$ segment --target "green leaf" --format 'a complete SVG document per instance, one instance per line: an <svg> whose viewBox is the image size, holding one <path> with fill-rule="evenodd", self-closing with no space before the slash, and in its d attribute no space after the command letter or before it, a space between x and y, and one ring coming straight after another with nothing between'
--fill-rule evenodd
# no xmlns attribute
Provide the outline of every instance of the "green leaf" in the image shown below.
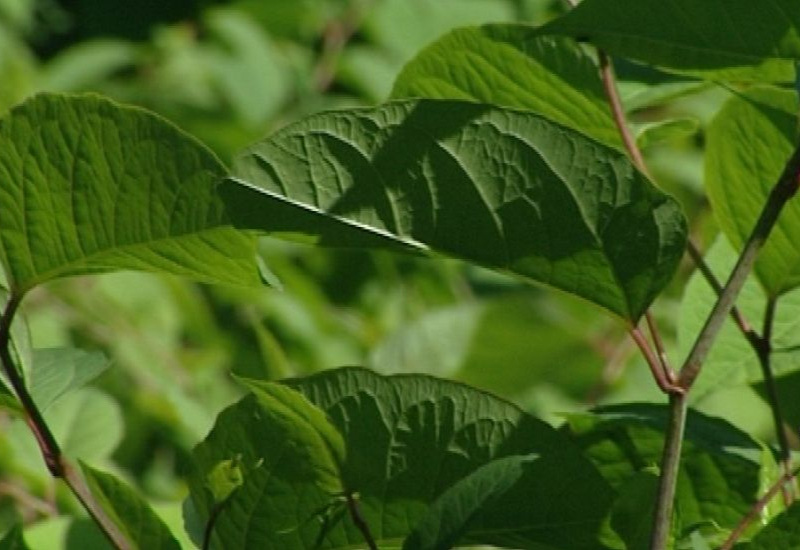
<svg viewBox="0 0 800 550"><path fill-rule="evenodd" d="M507 24L457 29L426 48L407 64L396 80L392 94L394 98L457 99L533 111L605 143L621 148L622 142L605 97L597 66L592 58L570 39L538 35L535 27Z"/></svg>
<svg viewBox="0 0 800 550"><path fill-rule="evenodd" d="M687 138L697 133L700 126L698 120L693 118L675 118L641 125L637 128L636 135L637 145L643 149L665 142Z"/></svg>
<svg viewBox="0 0 800 550"><path fill-rule="evenodd" d="M625 550L646 550L650 548L650 537L653 524L653 517L655 504L658 492L659 480L658 473L645 469L637 472L621 486L618 496L614 502L609 519L611 527L625 544Z"/></svg>
<svg viewBox="0 0 800 550"><path fill-rule="evenodd" d="M720 544L763 493L780 475L771 452L762 444L725 421L690 410L685 434L676 500L676 532L685 535L700 526L703 534L711 544ZM659 466L663 449L663 435L668 417L668 407L654 404L627 404L599 408L591 414L570 414L566 428L587 456L592 460L612 486L620 491L637 473Z"/></svg>
<svg viewBox="0 0 800 550"><path fill-rule="evenodd" d="M123 69L132 67L136 61L137 49L135 45L121 40L101 39L80 42L62 51L46 64L40 77L40 88L53 92L69 92L82 91L91 87L95 87L109 77Z"/></svg>
<svg viewBox="0 0 800 550"><path fill-rule="evenodd" d="M613 495L609 487L563 435L512 405L490 395L459 384L420 375L383 377L365 369L345 368L282 384L249 381L254 393L222 413L208 438L195 451L197 470L190 479L193 506L202 523L216 506L215 540L226 548L343 549L363 546L363 538L346 509L344 496L350 494L381 548L397 548L424 516L430 522L447 521L450 536L474 542L509 544L518 548L540 548L543 541L558 548L596 548L596 537ZM208 478L233 458L241 469L229 494L212 495ZM487 499L474 491L493 480L503 483ZM531 464L493 461L533 454L541 456ZM471 513L450 515L452 500L465 503Z"/></svg>
<svg viewBox="0 0 800 550"><path fill-rule="evenodd" d="M448 488L431 506L404 543L404 549L411 550L435 549L444 550L454 547L457 543L491 544L496 546L514 548L535 548L598 549L597 533L598 511L607 509L610 494L591 469L574 469L563 463L561 457L538 458L534 455L505 457L490 462ZM565 523L571 526L568 530L563 528Z"/></svg>
<svg viewBox="0 0 800 550"><path fill-rule="evenodd" d="M715 215L728 239L739 249L749 236L772 188L780 176L797 143L797 122L798 100L796 92L774 88L755 88L731 98L720 111L708 129L706 157L706 187ZM796 246L800 236L800 201L789 201L782 211L777 223L760 253L755 265L755 272L769 295L776 296L800 285L800 249Z"/></svg>
<svg viewBox="0 0 800 550"><path fill-rule="evenodd" d="M706 1L682 0L641 0L632 3L627 0L584 0L576 8L542 28L542 34L563 34L589 41L612 54L656 65L672 71L699 75L713 79L758 80L790 82L794 80L794 60L800 59L800 5L794 0L771 0L767 2L753 2L746 0Z"/></svg>
<svg viewBox="0 0 800 550"><path fill-rule="evenodd" d="M172 273L211 283L259 284L252 239L232 230L215 189L226 170L205 147L156 115L137 108L124 107L95 96L66 96L41 94L13 109L0 123L0 257L10 284L18 293L56 277L121 269L132 269Z"/></svg>
<svg viewBox="0 0 800 550"><path fill-rule="evenodd" d="M318 519L344 489L341 483L340 466L344 456L344 445L341 436L327 420L324 414L297 392L286 386L266 383L252 388L252 393L220 414L214 427L208 436L193 452L196 467L189 479L192 503L200 517L207 519L216 506L222 506L213 528L213 536L218 548L311 548L320 525ZM236 487L230 487L227 495L221 494L218 476L221 467L229 466L234 459L238 467Z"/></svg>
<svg viewBox="0 0 800 550"><path fill-rule="evenodd" d="M161 519L156 515L147 503L136 491L112 475L94 469L81 462L81 467L93 496L108 515L125 536L127 540L133 543L135 548L143 550L180 550L180 546Z"/></svg>
<svg viewBox="0 0 800 550"><path fill-rule="evenodd" d="M800 547L800 502L795 502L782 514L778 516L763 528L751 541L749 545L742 545L743 550L765 550L790 549Z"/></svg>
<svg viewBox="0 0 800 550"><path fill-rule="evenodd" d="M325 410L346 441L347 455L342 471L344 486L358 493L361 512L374 536L388 545L408 535L419 521L447 522L454 537L463 532L466 542L507 545L517 548L540 548L543 541L557 548L596 548L596 535L612 498L609 489L594 469L567 440L549 426L507 402L469 386L421 375L380 376L366 369L350 368L324 372L313 376L285 382L303 392L313 403ZM498 482L509 487L484 503L474 490L500 474ZM512 466L514 461L478 469L501 458L537 454L539 458L528 467ZM475 512L459 516L447 503L458 500ZM518 483L511 484L518 472L522 475ZM354 529L346 520L348 534Z"/></svg>
<svg viewBox="0 0 800 550"><path fill-rule="evenodd" d="M235 178L220 189L237 226L271 232L313 235L324 245L390 247L447 254L576 294L630 321L636 321L670 279L685 246L685 222L677 203L654 187L632 167L625 155L538 115L465 102L429 100L394 102L378 108L324 113L296 123L244 151L235 163Z"/></svg>
<svg viewBox="0 0 800 550"><path fill-rule="evenodd" d="M10 529L0 541L0 550L29 550L30 547L27 545L23 537L23 530L20 525L16 525Z"/></svg>
<svg viewBox="0 0 800 550"><path fill-rule="evenodd" d="M109 367L110 363L102 352L89 352L72 348L54 348L50 349L38 349L33 352L33 368L28 385L31 394L41 410L45 410L60 397L69 392L84 386L90 381L98 376Z"/></svg>

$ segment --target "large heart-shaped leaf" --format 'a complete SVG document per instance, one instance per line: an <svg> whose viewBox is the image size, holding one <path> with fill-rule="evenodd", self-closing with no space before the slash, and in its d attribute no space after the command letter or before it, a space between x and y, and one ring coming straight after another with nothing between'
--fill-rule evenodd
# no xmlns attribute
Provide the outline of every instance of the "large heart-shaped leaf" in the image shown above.
<svg viewBox="0 0 800 550"><path fill-rule="evenodd" d="M524 548L596 549L598 531L611 503L612 491L594 468L563 435L514 406L488 394L460 384L418 375L383 377L365 369L348 368L321 373L310 378L290 380L283 384L250 381L254 394L223 412L208 438L195 450L197 470L190 480L192 500L200 518L208 518L215 508L219 510L214 531L226 548L341 549L363 546L363 537L343 502L349 494L380 548L399 547L420 521L419 533L431 537L429 525L447 524L446 539ZM221 467L232 472L230 460L235 460L234 482L211 485ZM503 482L487 496L478 490L492 480ZM450 502L464 503L464 513L451 513Z"/></svg>
<svg viewBox="0 0 800 550"><path fill-rule="evenodd" d="M581 296L630 321L636 321L671 277L685 245L685 221L678 205L638 173L623 154L538 115L461 101L397 101L378 108L324 113L296 123L244 151L235 163L235 178L220 189L238 226L278 233L300 233L319 237L320 243L336 246L399 246L424 251L432 250L504 271Z"/></svg>
<svg viewBox="0 0 800 550"><path fill-rule="evenodd" d="M589 40L610 53L654 64L674 71L698 74L719 79L790 81L794 79L794 61L800 60L800 5L794 0L771 0L760 2L745 0L636 0L584 0L566 15L545 26L541 32L561 34Z"/></svg>
<svg viewBox="0 0 800 550"><path fill-rule="evenodd" d="M10 286L19 292L56 277L121 269L132 269L173 273L212 283L258 284L259 278L255 265L253 240L231 228L215 188L226 173L224 166L204 146L159 117L141 109L121 106L96 96L66 96L42 94L15 108L0 123L0 255Z"/></svg>
<svg viewBox="0 0 800 550"><path fill-rule="evenodd" d="M774 88L756 88L730 99L719 112L708 129L705 178L709 199L723 231L736 248L740 248L749 236L772 188L780 176L797 143L797 123L798 101L796 92ZM775 297L800 284L800 201L789 201L782 211L779 219L760 253L755 265L755 273L769 295Z"/></svg>
<svg viewBox="0 0 800 550"><path fill-rule="evenodd" d="M599 75L599 70L592 58L571 39L539 35L532 26L507 24L463 28L453 31L426 48L407 64L396 80L392 94L396 98L460 99L536 112L606 143L621 147L621 138L610 112Z"/></svg>

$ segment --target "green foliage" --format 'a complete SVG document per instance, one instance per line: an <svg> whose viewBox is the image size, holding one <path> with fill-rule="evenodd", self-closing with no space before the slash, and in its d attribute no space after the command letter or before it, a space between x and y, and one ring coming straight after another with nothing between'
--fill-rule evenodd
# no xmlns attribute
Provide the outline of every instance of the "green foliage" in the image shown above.
<svg viewBox="0 0 800 550"><path fill-rule="evenodd" d="M776 0L766 3L740 1L724 2L696 2L684 0L643 0L632 4L624 0L585 0L576 8L543 29L543 33L565 34L583 40L587 40L613 54L651 63L670 70L716 79L790 82L794 80L794 61L800 59L800 7L792 0Z"/></svg>
<svg viewBox="0 0 800 550"><path fill-rule="evenodd" d="M13 109L0 125L0 173L5 184L0 200L0 254L11 289L21 293L43 282L63 276L123 269L137 269L173 273L211 282L258 284L251 239L232 230L214 188L226 172L217 159L199 143L155 115L92 96L67 97L42 94Z"/></svg>
<svg viewBox="0 0 800 550"><path fill-rule="evenodd" d="M92 493L133 545L137 548L143 550L180 550L180 546L164 524L135 490L112 475L92 468L82 463L81 467Z"/></svg>
<svg viewBox="0 0 800 550"><path fill-rule="evenodd" d="M581 296L630 321L636 321L673 274L685 243L685 222L677 204L652 186L621 154L537 115L461 102L409 101L391 103L378 109L335 112L311 117L244 151L234 166L235 179L221 189L237 226L274 233L301 233L315 236L320 244L334 246L404 247L447 254L507 272Z"/></svg>

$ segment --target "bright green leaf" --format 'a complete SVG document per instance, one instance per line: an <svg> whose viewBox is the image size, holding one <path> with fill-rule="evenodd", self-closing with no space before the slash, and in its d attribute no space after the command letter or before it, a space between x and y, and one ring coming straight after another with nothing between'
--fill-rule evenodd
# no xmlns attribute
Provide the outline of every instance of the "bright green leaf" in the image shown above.
<svg viewBox="0 0 800 550"><path fill-rule="evenodd" d="M39 85L42 89L52 92L76 92L95 87L105 79L123 69L132 67L136 61L137 48L134 44L118 40L103 39L80 42L62 51L45 65L40 78Z"/></svg>
<svg viewBox="0 0 800 550"><path fill-rule="evenodd" d="M0 121L0 257L11 285L18 293L56 277L121 269L133 269L173 273L213 283L259 284L252 239L232 230L215 189L225 173L224 167L205 147L156 115L137 108L124 107L95 96L65 96L41 94L14 109Z"/></svg>
<svg viewBox="0 0 800 550"><path fill-rule="evenodd" d="M244 151L235 164L235 178L220 189L238 226L271 232L313 235L324 245L390 247L447 254L576 294L630 321L636 320L670 279L685 245L685 222L677 203L654 187L635 170L625 155L538 115L465 102L428 100L395 102L378 108L324 113L294 124Z"/></svg>
<svg viewBox="0 0 800 550"><path fill-rule="evenodd" d="M112 475L99 471L81 463L81 467L93 496L135 549L144 550L180 550L180 546L161 519L156 515L147 503L136 491Z"/></svg>
<svg viewBox="0 0 800 550"><path fill-rule="evenodd" d="M685 535L699 525L710 544L720 544L779 474L773 455L762 444L725 421L690 410L686 427L676 501L676 532ZM620 490L638 473L660 465L664 441L663 434L668 418L668 407L654 404L628 404L599 408L594 413L569 415L566 429L613 487Z"/></svg>
<svg viewBox="0 0 800 550"><path fill-rule="evenodd" d="M564 34L589 41L612 54L653 64L669 70L717 79L794 81L794 60L800 59L800 5L794 0L772 0L765 2L753 2L749 0L722 0L712 1L678 0L584 0L576 8L543 28L542 33Z"/></svg>
<svg viewBox="0 0 800 550"><path fill-rule="evenodd" d="M11 530L7 532L0 542L0 550L29 550L30 547L27 545L23 537L23 531L21 525L15 525Z"/></svg>
<svg viewBox="0 0 800 550"><path fill-rule="evenodd" d="M675 140L684 139L693 135L699 130L699 122L693 118L675 118L641 125L636 130L636 140L639 147L643 149L665 142Z"/></svg>
<svg viewBox="0 0 800 550"><path fill-rule="evenodd" d="M106 370L111 365L102 352L87 352L79 349L69 348L53 348L51 349L38 349L33 351L33 368L28 385L30 391L40 410L45 410L60 397L69 392L83 386Z"/></svg>
<svg viewBox="0 0 800 550"><path fill-rule="evenodd" d="M344 457L344 446L341 437L322 412L306 400L302 395L286 386L266 383L253 387L253 393L221 413L211 433L193 452L196 468L189 480L192 502L199 516L206 521L215 507L222 506L212 532L218 548L267 548L284 549L312 547L320 526L319 518L344 490L341 482L340 465ZM219 484L209 487L209 478L218 475L221 465L229 464L236 459L241 480L236 490L231 490L225 499L220 499Z"/></svg>
<svg viewBox="0 0 800 550"><path fill-rule="evenodd" d="M212 468L207 477L207 485L214 499L214 503L217 504L224 502L231 494L243 484L244 478L239 456L232 459L222 461Z"/></svg>
<svg viewBox="0 0 800 550"><path fill-rule="evenodd" d="M396 80L392 94L393 98L418 98L466 100L535 112L601 141L621 148L621 138L611 115L599 75L599 70L593 59L572 40L538 35L534 27L508 24L457 29L426 48L407 64Z"/></svg>
<svg viewBox="0 0 800 550"><path fill-rule="evenodd" d="M797 143L797 124L798 100L796 92L774 88L755 88L729 99L708 128L706 160L706 187L715 215L728 239L739 249L749 236L772 188L780 176ZM800 285L800 247L796 246L800 239L800 202L792 200L786 204L755 264L755 272L770 296L777 296Z"/></svg>

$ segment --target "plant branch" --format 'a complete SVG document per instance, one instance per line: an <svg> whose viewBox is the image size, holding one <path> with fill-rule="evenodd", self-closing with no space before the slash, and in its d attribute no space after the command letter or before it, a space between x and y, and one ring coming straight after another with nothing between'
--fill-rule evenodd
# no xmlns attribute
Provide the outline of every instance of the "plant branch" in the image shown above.
<svg viewBox="0 0 800 550"><path fill-rule="evenodd" d="M336 69L345 47L358 28L366 10L365 4L370 0L352 0L343 16L328 23L324 31L322 39L322 51L313 73L313 80L316 91L322 93L329 89L333 83L336 73Z"/></svg>
<svg viewBox="0 0 800 550"><path fill-rule="evenodd" d="M794 472L790 471L783 474L769 489L751 508L745 517L744 516L721 546L719 550L731 550L733 546L739 539L752 522L761 514L763 510L776 495L786 484L794 479L798 472L796 469Z"/></svg>
<svg viewBox="0 0 800 550"><path fill-rule="evenodd" d="M353 522L362 534L365 542L370 550L378 550L378 547L368 525L360 511L357 500L354 494L348 491L346 494L346 502L349 513Z"/></svg>
<svg viewBox="0 0 800 550"><path fill-rule="evenodd" d="M781 466L785 475L791 472L791 449L786 432L776 385L771 365L772 345L772 332L777 302L776 298L770 297L767 301L763 323L762 336L756 349L763 376L768 401L772 412L774 425L779 445ZM784 482L784 498L787 505L792 502L794 495Z"/></svg>
<svg viewBox="0 0 800 550"><path fill-rule="evenodd" d="M665 347L656 323L649 309L645 314L646 322L648 326L649 332L654 345L659 360L663 369L670 381L674 383L675 379L675 375L670 366Z"/></svg>
<svg viewBox="0 0 800 550"><path fill-rule="evenodd" d="M46 466L53 477L63 479L73 493L95 521L111 543L120 550L129 550L131 546L118 528L105 513L94 498L81 475L63 455L57 442L42 414L25 385L22 375L15 364L10 351L12 322L24 295L11 291L0 319L0 363L25 413L25 419L37 442Z"/></svg>
<svg viewBox="0 0 800 550"><path fill-rule="evenodd" d="M699 334L680 372L679 383L686 389L690 388L699 373L702 364L725 319L733 308L734 302L753 267L757 254L763 246L778 218L784 206L796 193L800 184L800 146L798 146L787 163L781 176L770 192L766 203L752 231L726 284L706 322Z"/></svg>
<svg viewBox="0 0 800 550"><path fill-rule="evenodd" d="M660 359L656 356L647 340L638 327L632 327L629 331L632 338L637 344L645 359L657 384L661 391L667 394L680 393L684 392L683 388L676 384L675 376L672 371L667 369Z"/></svg>

